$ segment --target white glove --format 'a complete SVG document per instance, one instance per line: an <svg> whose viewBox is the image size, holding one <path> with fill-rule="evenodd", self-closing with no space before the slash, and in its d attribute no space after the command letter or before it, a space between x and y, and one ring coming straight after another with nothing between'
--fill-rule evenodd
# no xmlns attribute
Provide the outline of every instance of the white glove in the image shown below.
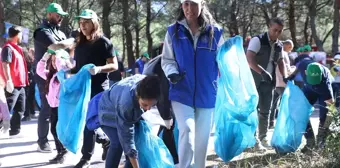
<svg viewBox="0 0 340 168"><path fill-rule="evenodd" d="M165 126L167 129L171 129L171 128L173 124L173 119L169 119L171 120L164 120Z"/></svg>
<svg viewBox="0 0 340 168"><path fill-rule="evenodd" d="M96 66L92 68L89 68L88 71L89 71L91 75L95 75L101 72L101 68L100 67L96 67Z"/></svg>
<svg viewBox="0 0 340 168"><path fill-rule="evenodd" d="M6 86L6 90L8 93L12 93L14 90L14 85L12 81L10 79L8 82L7 80Z"/></svg>
<svg viewBox="0 0 340 168"><path fill-rule="evenodd" d="M47 61L51 56L51 54L47 52L46 51L42 58L42 60Z"/></svg>

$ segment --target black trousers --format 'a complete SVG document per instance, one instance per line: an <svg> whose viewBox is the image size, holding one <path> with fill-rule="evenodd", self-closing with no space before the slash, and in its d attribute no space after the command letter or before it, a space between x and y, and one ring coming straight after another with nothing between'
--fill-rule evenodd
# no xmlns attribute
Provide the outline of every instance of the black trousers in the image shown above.
<svg viewBox="0 0 340 168"><path fill-rule="evenodd" d="M62 152L66 151L66 149L60 141L57 135L56 128L56 127L58 120L58 108L51 108L51 117L50 115L51 128L50 130L54 138L55 143L56 147L58 153L62 153Z"/></svg>
<svg viewBox="0 0 340 168"><path fill-rule="evenodd" d="M160 128L158 133L158 137L163 130L162 138L164 143L167 147L169 150L169 151L173 158L174 164L180 163L179 162L178 157L178 153L176 147L174 134L173 129L174 131L175 120L172 127L169 131L166 127L160 126Z"/></svg>
<svg viewBox="0 0 340 168"><path fill-rule="evenodd" d="M24 114L25 117L32 116L30 115L35 115L35 111L34 107L36 103L35 100L35 83L30 83L30 85L25 88L26 96L26 108Z"/></svg>
<svg viewBox="0 0 340 168"><path fill-rule="evenodd" d="M82 159L86 160L90 160L94 152L95 144L96 142L102 144L106 144L110 141L109 139L103 131L99 128L96 130L90 130L85 126L84 130L83 145L81 150L82 154L83 154ZM92 90L91 97L91 99L96 95L102 91L100 91Z"/></svg>
<svg viewBox="0 0 340 168"><path fill-rule="evenodd" d="M10 112L13 111L13 114L10 121L11 129L11 131L20 131L21 125L21 118L25 110L26 99L25 88L23 87L15 87L12 93L8 93L6 90L5 95L7 100L8 108Z"/></svg>
<svg viewBox="0 0 340 168"><path fill-rule="evenodd" d="M40 95L41 103L41 108L38 119L38 142L39 144L43 144L48 143L48 139L47 138L49 132L50 126L49 128L50 124L51 109L48 103L46 98L45 85L46 84L45 80L36 74L35 75L35 80L38 86L39 91Z"/></svg>

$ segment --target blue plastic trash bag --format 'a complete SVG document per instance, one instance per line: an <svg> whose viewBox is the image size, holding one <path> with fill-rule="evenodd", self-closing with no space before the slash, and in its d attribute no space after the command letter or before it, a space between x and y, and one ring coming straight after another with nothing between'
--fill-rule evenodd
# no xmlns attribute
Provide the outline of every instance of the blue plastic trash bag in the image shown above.
<svg viewBox="0 0 340 168"><path fill-rule="evenodd" d="M243 48L243 44L242 37L236 36L231 38L222 45L218 53L217 58L217 62L219 67L221 78L220 76L219 81L218 87L221 86L222 88L221 92L225 95L225 103L223 103L224 108L227 109L232 117L238 120L243 121L247 120L249 115L256 110L258 103L258 95L254 80L247 61Z"/></svg>
<svg viewBox="0 0 340 168"><path fill-rule="evenodd" d="M35 99L37 104L41 109L41 102L39 90L37 84L35 86Z"/></svg>
<svg viewBox="0 0 340 168"><path fill-rule="evenodd" d="M220 72L220 77L217 82L217 97L215 107L214 119L215 131L215 150L219 157L221 157L226 163L234 157L240 154L245 149L254 146L256 142L255 136L254 135L257 127L258 121L256 108L258 104L258 95L254 81L247 61L244 52L242 39L239 35L230 39L223 44L220 49L217 56L217 60Z"/></svg>
<svg viewBox="0 0 340 168"><path fill-rule="evenodd" d="M137 124L134 125L136 125L135 130L135 142L138 153L138 158L139 166L142 168L173 168L174 166L173 159L168 149L165 145L162 139L152 134L151 129L151 127L146 121L142 120Z"/></svg>
<svg viewBox="0 0 340 168"><path fill-rule="evenodd" d="M71 152L76 153L79 147L79 142L84 130L85 124L86 114L91 94L91 76L88 69L94 66L93 64L89 64L82 67L78 73L67 79L65 79L65 71L62 70L57 73L57 77L61 84L60 87L60 92L58 112L57 135L62 144Z"/></svg>
<svg viewBox="0 0 340 168"><path fill-rule="evenodd" d="M99 119L98 114L98 108L99 102L102 96L103 92L102 92L98 94L91 99L88 105L88 109L86 117L86 125L89 130L94 130L100 127Z"/></svg>
<svg viewBox="0 0 340 168"><path fill-rule="evenodd" d="M309 121L309 117L314 109L298 86L294 85L293 83L289 81L285 90L282 97L281 101L277 120L272 138L271 143L278 153L284 153L295 152L301 144L302 137L306 130L307 125Z"/></svg>

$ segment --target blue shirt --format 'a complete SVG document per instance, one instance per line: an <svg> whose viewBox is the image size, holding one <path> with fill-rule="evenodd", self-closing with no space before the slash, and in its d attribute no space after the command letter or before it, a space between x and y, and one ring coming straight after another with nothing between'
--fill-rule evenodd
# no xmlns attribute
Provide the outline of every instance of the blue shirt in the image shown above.
<svg viewBox="0 0 340 168"><path fill-rule="evenodd" d="M140 107L135 94L135 90L140 81L145 78L145 75L140 75L139 74L126 78L115 84L109 89L111 90L104 91L102 96L99 102L99 109L98 113L99 119L100 124L105 126L117 128L119 140L123 148L124 152L127 156L135 158L137 156L137 152L134 140L134 124L140 120L143 113Z"/></svg>

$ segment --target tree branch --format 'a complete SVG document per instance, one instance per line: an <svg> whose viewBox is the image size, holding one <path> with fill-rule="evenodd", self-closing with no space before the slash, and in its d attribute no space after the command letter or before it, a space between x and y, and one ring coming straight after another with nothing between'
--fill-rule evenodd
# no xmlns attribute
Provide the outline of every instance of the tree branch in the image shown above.
<svg viewBox="0 0 340 168"><path fill-rule="evenodd" d="M315 10L319 11L320 10L329 4L332 0L328 0L328 1L320 3L321 4L317 4L317 9Z"/></svg>
<svg viewBox="0 0 340 168"><path fill-rule="evenodd" d="M323 45L327 39L331 34L334 28L334 25L328 32L324 38L322 42Z"/></svg>

